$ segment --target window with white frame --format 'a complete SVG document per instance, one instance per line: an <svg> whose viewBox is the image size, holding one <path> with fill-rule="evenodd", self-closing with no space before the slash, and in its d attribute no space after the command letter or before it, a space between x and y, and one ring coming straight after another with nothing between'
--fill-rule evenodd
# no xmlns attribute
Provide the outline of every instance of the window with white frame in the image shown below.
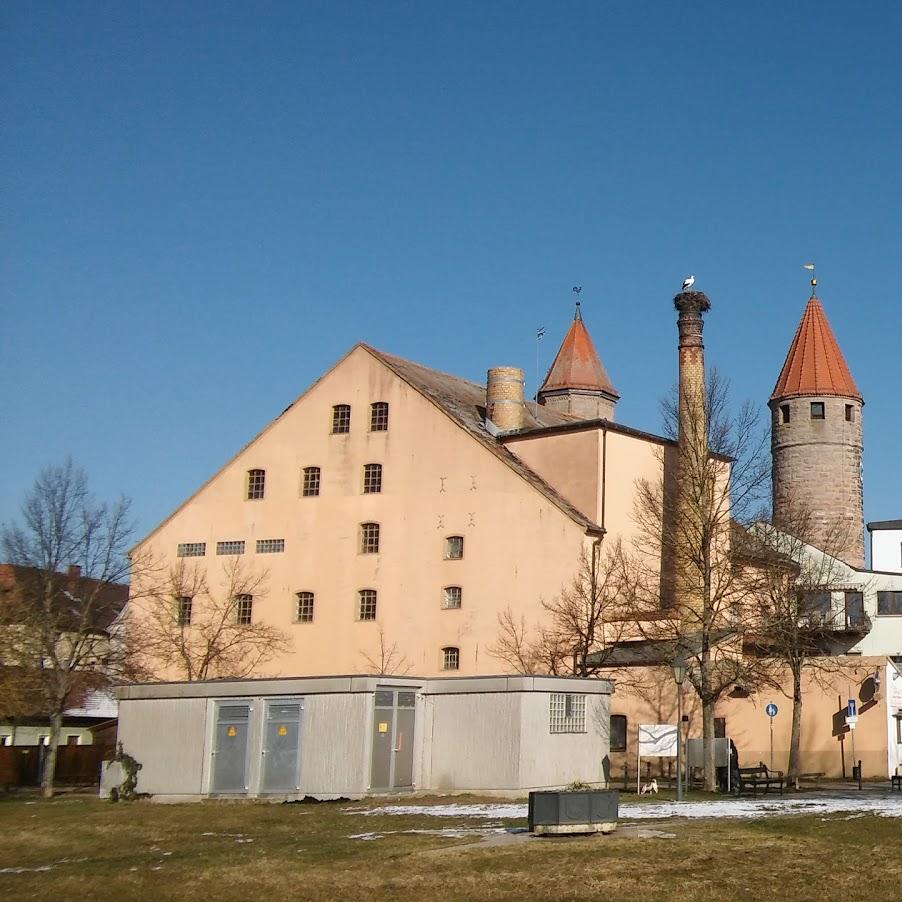
<svg viewBox="0 0 902 902"><path fill-rule="evenodd" d="M206 542L193 542L191 543L179 543L177 547L177 557L186 557L205 556L206 550Z"/></svg>
<svg viewBox="0 0 902 902"><path fill-rule="evenodd" d="M246 594L236 595L236 621L238 625L250 625L252 622L253 600L253 596Z"/></svg>
<svg viewBox="0 0 902 902"><path fill-rule="evenodd" d="M299 623L305 623L312 622L314 618L314 605L315 597L313 592L307 591L301 591L296 594L296 605L295 620Z"/></svg>
<svg viewBox="0 0 902 902"><path fill-rule="evenodd" d="M347 404L339 404L332 407L332 434L344 434L350 432L351 407Z"/></svg>
<svg viewBox="0 0 902 902"><path fill-rule="evenodd" d="M382 487L382 465L377 463L364 464L363 481L363 494L381 493Z"/></svg>
<svg viewBox="0 0 902 902"><path fill-rule="evenodd" d="M550 733L586 733L585 719L586 695L567 693L550 693Z"/></svg>
<svg viewBox="0 0 902 902"><path fill-rule="evenodd" d="M460 609L462 606L462 588L459 586L448 586L443 589L442 596L442 608L446 610L455 609Z"/></svg>
<svg viewBox="0 0 902 902"><path fill-rule="evenodd" d="M455 535L446 537L445 542L444 558L447 560L459 560L463 558L464 548L464 536Z"/></svg>
<svg viewBox="0 0 902 902"><path fill-rule="evenodd" d="M176 609L177 622L179 626L187 626L191 624L192 617L193 599L191 596L182 596L177 599L177 611Z"/></svg>
<svg viewBox="0 0 902 902"><path fill-rule="evenodd" d="M285 539L258 539L256 542L256 553L277 553L284 552L285 544Z"/></svg>
<svg viewBox="0 0 902 902"><path fill-rule="evenodd" d="M363 589L358 591L358 620L365 621L372 621L376 619L377 601L377 594L376 590L370 589Z"/></svg>
<svg viewBox="0 0 902 902"><path fill-rule="evenodd" d="M246 495L247 500L258 500L264 498L265 486L265 470L261 469L251 469L247 472Z"/></svg>
<svg viewBox="0 0 902 902"><path fill-rule="evenodd" d="M217 542L216 555L239 555L244 554L245 548L245 544L244 540L229 540Z"/></svg>
<svg viewBox="0 0 902 902"><path fill-rule="evenodd" d="M375 402L371 404L370 431L388 431L388 426L389 406L387 402Z"/></svg>
<svg viewBox="0 0 902 902"><path fill-rule="evenodd" d="M319 467L311 466L303 468L302 497L314 497L320 495L321 472Z"/></svg>
<svg viewBox="0 0 902 902"><path fill-rule="evenodd" d="M380 524L373 522L361 523L360 532L360 553L365 554L369 554L378 553L380 549Z"/></svg>
<svg viewBox="0 0 902 902"><path fill-rule="evenodd" d="M460 666L460 651L458 647L444 647L442 650L442 662L443 670L459 670Z"/></svg>

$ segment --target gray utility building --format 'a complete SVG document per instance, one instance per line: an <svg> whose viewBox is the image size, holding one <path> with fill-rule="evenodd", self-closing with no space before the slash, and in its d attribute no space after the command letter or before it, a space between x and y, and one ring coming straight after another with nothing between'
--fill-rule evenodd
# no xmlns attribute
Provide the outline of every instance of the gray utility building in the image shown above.
<svg viewBox="0 0 902 902"><path fill-rule="evenodd" d="M359 797L371 793L413 790L522 792L529 789L561 787L574 781L604 785L609 743L609 701L613 686L606 680L520 676L437 678L346 676L143 684L119 688L119 738L125 750L140 763L138 791L176 800L214 796L275 797ZM109 772L105 785L116 780Z"/></svg>

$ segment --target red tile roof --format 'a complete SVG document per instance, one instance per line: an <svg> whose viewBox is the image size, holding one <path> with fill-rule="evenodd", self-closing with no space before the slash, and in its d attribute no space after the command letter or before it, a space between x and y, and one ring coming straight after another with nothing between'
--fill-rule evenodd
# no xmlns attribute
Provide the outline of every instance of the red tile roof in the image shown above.
<svg viewBox="0 0 902 902"><path fill-rule="evenodd" d="M793 340L771 398L772 400L799 396L822 395L846 397L863 400L853 378L819 299L811 296Z"/></svg>
<svg viewBox="0 0 902 902"><path fill-rule="evenodd" d="M594 391L602 391L616 399L621 397L612 384L578 311L576 316L554 360L540 391L549 391L565 389L576 389Z"/></svg>

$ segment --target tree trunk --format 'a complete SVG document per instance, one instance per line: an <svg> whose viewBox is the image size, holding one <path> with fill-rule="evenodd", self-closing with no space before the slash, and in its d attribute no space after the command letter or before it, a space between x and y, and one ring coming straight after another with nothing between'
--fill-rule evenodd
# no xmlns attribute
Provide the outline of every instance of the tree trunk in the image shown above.
<svg viewBox="0 0 902 902"><path fill-rule="evenodd" d="M52 798L54 790L54 782L58 749L63 717L62 712L58 712L51 716L50 732L49 741L42 774L41 793L44 798Z"/></svg>
<svg viewBox="0 0 902 902"><path fill-rule="evenodd" d="M787 782L793 781L797 789L800 770L800 745L802 710L803 702L801 684L801 670L795 670L793 674L793 699L792 720Z"/></svg>
<svg viewBox="0 0 902 902"><path fill-rule="evenodd" d="M704 763L704 782L705 790L709 792L716 792L718 788L715 763L714 728L714 701L704 702L702 707L703 715Z"/></svg>

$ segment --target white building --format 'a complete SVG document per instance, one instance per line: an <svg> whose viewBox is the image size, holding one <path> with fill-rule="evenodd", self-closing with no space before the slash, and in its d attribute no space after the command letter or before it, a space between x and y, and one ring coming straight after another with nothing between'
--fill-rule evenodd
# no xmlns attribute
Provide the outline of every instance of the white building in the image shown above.
<svg viewBox="0 0 902 902"><path fill-rule="evenodd" d="M876 571L894 573L902 573L902 519L873 522L867 524L867 529L870 535L871 568Z"/></svg>

